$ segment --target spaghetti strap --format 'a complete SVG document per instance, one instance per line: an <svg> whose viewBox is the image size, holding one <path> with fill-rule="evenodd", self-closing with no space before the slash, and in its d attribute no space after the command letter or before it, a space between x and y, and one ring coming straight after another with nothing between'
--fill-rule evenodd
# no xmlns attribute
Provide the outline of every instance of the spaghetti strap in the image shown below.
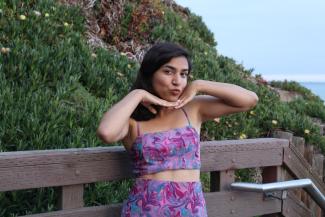
<svg viewBox="0 0 325 217"><path fill-rule="evenodd" d="M140 136L140 126L138 121L136 122L137 124L137 136Z"/></svg>
<svg viewBox="0 0 325 217"><path fill-rule="evenodd" d="M184 113L188 122L189 126L191 126L191 124L188 116L185 110L186 109L181 108L181 109Z"/></svg>

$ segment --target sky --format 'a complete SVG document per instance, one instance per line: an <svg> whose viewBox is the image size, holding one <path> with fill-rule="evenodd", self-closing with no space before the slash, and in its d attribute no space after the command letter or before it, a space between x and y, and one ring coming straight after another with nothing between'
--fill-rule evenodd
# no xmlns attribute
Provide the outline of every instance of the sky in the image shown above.
<svg viewBox="0 0 325 217"><path fill-rule="evenodd" d="M218 53L233 58L238 63L243 65L246 69L254 69L253 74L260 74L267 80L292 80L300 82L325 82L325 0L274 0L270 1L254 0L238 1L232 0L175 0L176 3L184 7L188 7L195 14L201 16L210 31L214 33L214 37L218 44L217 47Z"/></svg>

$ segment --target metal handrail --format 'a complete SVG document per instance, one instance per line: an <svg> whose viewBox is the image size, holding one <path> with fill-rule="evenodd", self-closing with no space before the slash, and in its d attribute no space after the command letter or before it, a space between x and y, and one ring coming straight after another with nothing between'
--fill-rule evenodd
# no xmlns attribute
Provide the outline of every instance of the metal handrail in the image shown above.
<svg viewBox="0 0 325 217"><path fill-rule="evenodd" d="M324 196L310 179L297 179L299 180L294 180L278 182L262 184L250 183L240 182L232 183L230 187L234 190L250 191L257 192L268 192L286 190L294 188L304 188L307 192L313 199L322 209L323 210L325 210L325 198Z"/></svg>

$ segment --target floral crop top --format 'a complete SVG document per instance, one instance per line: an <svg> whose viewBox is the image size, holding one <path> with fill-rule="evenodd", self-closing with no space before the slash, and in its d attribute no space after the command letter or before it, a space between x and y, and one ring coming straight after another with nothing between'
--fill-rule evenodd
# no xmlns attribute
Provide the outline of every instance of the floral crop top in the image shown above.
<svg viewBox="0 0 325 217"><path fill-rule="evenodd" d="M138 135L130 150L130 155L134 164L133 173L137 176L154 173L166 170L183 169L200 169L201 165L200 158L200 137L195 128L191 125L186 112L182 109L189 123L186 127L174 128L169 130L157 132L140 134L138 125Z"/></svg>

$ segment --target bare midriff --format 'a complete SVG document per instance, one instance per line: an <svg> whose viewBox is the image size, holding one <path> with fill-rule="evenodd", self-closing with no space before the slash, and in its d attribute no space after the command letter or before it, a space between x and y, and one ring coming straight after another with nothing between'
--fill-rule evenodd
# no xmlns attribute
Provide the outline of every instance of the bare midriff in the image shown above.
<svg viewBox="0 0 325 217"><path fill-rule="evenodd" d="M168 170L151 174L142 175L142 176L138 178L143 179L151 179L169 181L173 181L178 182L176 181L183 182L181 181L188 182L194 181L196 182L200 181L200 170L194 169L180 169L176 170Z"/></svg>

